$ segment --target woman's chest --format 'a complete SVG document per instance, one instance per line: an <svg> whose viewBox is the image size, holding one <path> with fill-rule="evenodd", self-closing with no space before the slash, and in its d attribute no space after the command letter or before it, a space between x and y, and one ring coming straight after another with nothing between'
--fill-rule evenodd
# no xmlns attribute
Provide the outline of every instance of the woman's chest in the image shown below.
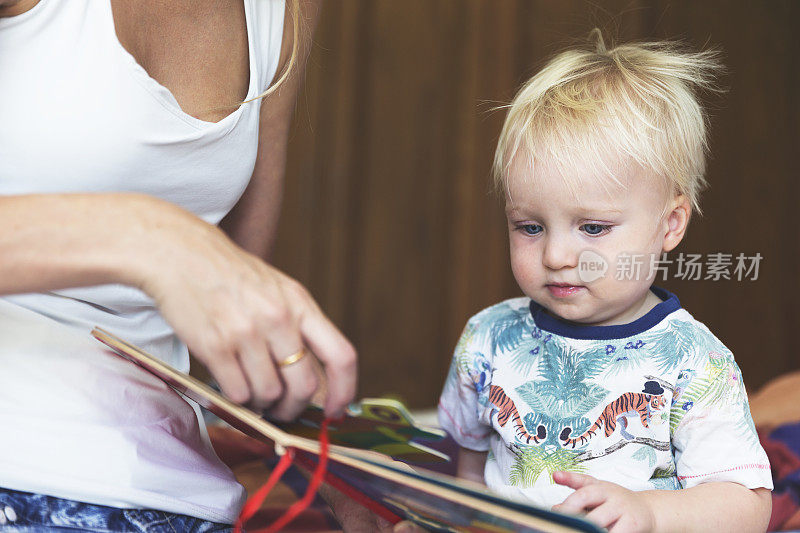
<svg viewBox="0 0 800 533"><path fill-rule="evenodd" d="M0 194L129 191L154 195L190 210L211 222L216 222L233 206L252 175L258 143L258 105L245 105L218 123L204 122L182 111L171 92L152 78L116 40L109 2L89 0L74 0L70 2L42 1L28 17L0 30L0 140Z"/></svg>
<svg viewBox="0 0 800 533"><path fill-rule="evenodd" d="M219 0L212 2L199 2L191 0L111 0L115 31L120 44L152 78L171 92L184 112L191 116L210 122L216 122L232 112L247 96L250 74L247 22L243 0Z"/></svg>

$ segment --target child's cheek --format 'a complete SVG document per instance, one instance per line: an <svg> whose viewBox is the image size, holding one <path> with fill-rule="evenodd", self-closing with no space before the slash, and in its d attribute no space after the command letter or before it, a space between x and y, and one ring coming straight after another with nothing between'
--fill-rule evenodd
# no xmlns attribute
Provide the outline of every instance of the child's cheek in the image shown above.
<svg viewBox="0 0 800 533"><path fill-rule="evenodd" d="M537 251L535 246L516 246L512 240L511 247L511 265L514 276L520 286L525 290L527 286L535 285L542 277L542 268L541 255Z"/></svg>

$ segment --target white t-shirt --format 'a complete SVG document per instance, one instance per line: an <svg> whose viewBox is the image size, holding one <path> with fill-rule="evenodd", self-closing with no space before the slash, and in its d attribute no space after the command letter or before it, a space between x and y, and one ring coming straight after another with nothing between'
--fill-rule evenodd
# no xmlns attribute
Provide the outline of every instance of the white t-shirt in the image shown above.
<svg viewBox="0 0 800 533"><path fill-rule="evenodd" d="M560 470L579 472L635 490L688 488L706 482L737 482L749 488L772 488L771 469L754 427L741 374L730 351L705 327L681 307L676 296L662 289L652 289L663 301L642 317L626 325L584 326L556 319L529 298L512 299L484 310L468 322L454 355L439 406L440 423L463 448L488 452L484 475L488 487L506 497L528 501L548 507L562 502L574 489L554 484L551 473Z"/></svg>
<svg viewBox="0 0 800 533"><path fill-rule="evenodd" d="M97 324L187 372L189 355L145 294L128 286L108 285L12 296L0 298L0 486L118 507L155 508L221 522L234 522L245 492L214 454L197 409L143 371L110 354L87 334ZM260 100L244 105L218 123L205 122L183 112L170 92L153 79L120 44L116 36L109 0L43 0L23 15L0 20L0 194L131 191L157 196L189 210L216 225L238 200L252 175L257 151ZM244 0L250 59L249 99L266 90L277 71L282 38L284 0Z"/></svg>

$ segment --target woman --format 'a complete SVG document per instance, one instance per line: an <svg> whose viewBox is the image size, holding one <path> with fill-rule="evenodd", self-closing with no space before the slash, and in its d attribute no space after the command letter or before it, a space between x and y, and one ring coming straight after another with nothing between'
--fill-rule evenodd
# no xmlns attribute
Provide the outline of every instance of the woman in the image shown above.
<svg viewBox="0 0 800 533"><path fill-rule="evenodd" d="M100 348L87 334L94 325L102 326L183 370L188 370L188 350L206 365L227 396L286 420L299 413L318 386L309 352L325 364L328 386L326 412L336 417L353 397L355 388L355 352L301 285L261 260L270 252L278 217L290 119L318 10L316 3L274 0L196 2L192 0L0 0L0 296L0 412L6 421L0 445L0 522L114 531L221 531L234 521L245 494L211 450L199 413L156 379Z"/></svg>

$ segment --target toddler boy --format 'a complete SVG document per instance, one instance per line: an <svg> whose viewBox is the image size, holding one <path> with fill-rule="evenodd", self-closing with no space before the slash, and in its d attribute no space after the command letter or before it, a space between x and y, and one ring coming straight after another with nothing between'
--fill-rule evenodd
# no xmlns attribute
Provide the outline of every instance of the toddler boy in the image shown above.
<svg viewBox="0 0 800 533"><path fill-rule="evenodd" d="M730 351L668 291L652 286L655 259L678 246L704 184L705 116L694 91L710 87L718 65L714 52L689 53L670 43L628 44L607 50L595 30L596 50L569 50L556 56L520 90L510 107L495 155L496 184L506 200L512 272L525 295L483 310L469 321L456 349L439 408L440 423L461 444L459 475L482 481L503 496L525 499L566 512L587 513L587 518L612 531L764 530L769 520L771 477L768 461L755 433L740 372Z"/></svg>

